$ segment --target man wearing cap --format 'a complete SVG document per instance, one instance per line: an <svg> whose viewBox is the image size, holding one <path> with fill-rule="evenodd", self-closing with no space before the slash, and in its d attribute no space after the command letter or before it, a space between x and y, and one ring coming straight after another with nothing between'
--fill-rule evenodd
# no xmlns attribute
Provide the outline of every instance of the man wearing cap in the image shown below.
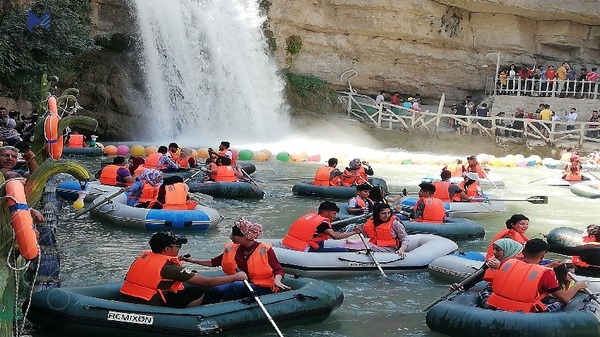
<svg viewBox="0 0 600 337"><path fill-rule="evenodd" d="M559 311L562 306L552 306L546 307L542 301L547 295L551 295L557 300L566 305L578 291L587 288L587 284L582 281L576 282L569 290L563 290L557 281L555 273L549 265L543 266L539 265L547 252L549 245L542 239L531 239L524 245L522 260L510 259L503 263L502 267L494 273L492 281L492 293L486 303L493 308L514 312L538 312Z"/></svg>
<svg viewBox="0 0 600 337"><path fill-rule="evenodd" d="M575 182L584 180L582 175L581 173L582 167L580 163L580 158L577 154L573 154L570 159L570 164L565 167L565 171L562 177L563 180L570 181L575 181Z"/></svg>
<svg viewBox="0 0 600 337"><path fill-rule="evenodd" d="M468 157L467 158L467 165L468 166L463 169L463 173L467 173L472 172L477 174L479 178L485 178L488 176L487 175L481 167L478 162L476 157L474 156L470 156Z"/></svg>
<svg viewBox="0 0 600 337"><path fill-rule="evenodd" d="M440 223L446 220L446 210L443 202L438 198L434 198L433 195L437 189L432 183L423 182L418 186L421 188L419 192L419 198L413 208L413 212L410 216L414 221L421 222L431 222ZM404 215L408 215L407 212L403 212Z"/></svg>
<svg viewBox="0 0 600 337"><path fill-rule="evenodd" d="M356 216L371 213L373 208L374 203L369 197L372 186L365 184L361 184L356 187L357 191L357 196L349 200L347 210L349 214Z"/></svg>
<svg viewBox="0 0 600 337"><path fill-rule="evenodd" d="M244 272L239 272L231 275L212 277L206 277L188 270L182 266L178 257L182 245L188 242L187 238L180 238L171 232L158 232L153 234L149 242L152 251L145 251L134 261L126 275L125 280L120 290L123 301L176 308L181 308L197 306L203 302L204 290L199 287L184 288L183 282L203 287L214 286L236 281L242 281L248 278Z"/></svg>
<svg viewBox="0 0 600 337"><path fill-rule="evenodd" d="M318 213L310 213L296 220L291 226L287 234L282 240L282 244L291 249L302 251L347 251L346 249L332 248L324 248L324 241L330 239L338 240L347 238L361 232L360 228L355 228L352 232L344 233L337 233L331 227L331 221L336 218L339 208L334 202L326 201L321 203L318 209Z"/></svg>
<svg viewBox="0 0 600 337"><path fill-rule="evenodd" d="M264 295L283 290L287 290L291 288L282 283L284 272L271 245L255 241L263 233L263 228L260 224L251 222L241 217L235 223L230 236L232 243L226 244L223 253L210 260L199 260L183 257L184 261L210 267L221 266L226 274L235 274L237 270L241 270L247 274L251 285L257 296ZM239 299L249 296L248 289L242 281L236 281L211 288L206 297L206 303L213 303Z"/></svg>

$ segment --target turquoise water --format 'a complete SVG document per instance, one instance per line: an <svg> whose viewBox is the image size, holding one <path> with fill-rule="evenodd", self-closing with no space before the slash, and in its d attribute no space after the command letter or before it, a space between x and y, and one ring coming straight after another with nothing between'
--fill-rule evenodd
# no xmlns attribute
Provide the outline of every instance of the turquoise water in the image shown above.
<svg viewBox="0 0 600 337"><path fill-rule="evenodd" d="M344 303L324 323L284 329L285 336L441 336L436 333L430 332L425 323L425 314L420 310L446 291L448 285L431 277L427 272L396 274L383 278L376 271L372 275L327 279L343 290L345 297ZM206 202L224 216L225 220L205 233L184 233L191 241L181 250L198 258L210 258L219 254L228 239L233 221L241 215L261 224L265 227L264 238L281 238L295 219L316 209L320 201L315 199L294 197L290 189L297 180L272 181L276 179L310 177L321 164L315 163L287 163L275 161L254 162L258 170L253 176L265 190L266 196L263 200L253 201L215 200ZM59 250L62 256L62 278L64 287L92 285L99 283L122 280L130 264L140 251L147 248L147 242L151 233L123 229L84 217L80 220L63 222L58 232ZM549 205L537 205L526 202L510 202L506 213L478 220L486 230L488 238L504 228L504 221L514 213L522 213L532 219L528 233L530 237L545 233L558 226L584 227L595 220L590 211L599 204L596 200L579 198L571 193L568 188L547 186L543 181L531 184L527 182L558 172L540 166L521 168L492 168L493 172L503 176L508 188L501 190L489 188L485 191L502 198L521 199L537 195L549 195ZM422 176L438 172L441 167L428 165L396 165L372 163L376 176L386 180L391 191L400 191L404 186L409 190L417 190L416 184ZM483 250L487 244L485 240L458 243L461 250ZM85 165L96 170L100 165L96 160L85 161ZM63 210L65 218L75 211L68 204ZM34 337L59 337L40 332L33 332ZM277 335L273 332L268 332L248 336Z"/></svg>

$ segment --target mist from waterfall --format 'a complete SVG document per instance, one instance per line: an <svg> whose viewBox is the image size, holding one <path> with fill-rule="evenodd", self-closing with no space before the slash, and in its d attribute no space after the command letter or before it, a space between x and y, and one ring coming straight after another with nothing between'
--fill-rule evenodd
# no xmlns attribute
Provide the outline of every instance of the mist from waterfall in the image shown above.
<svg viewBox="0 0 600 337"><path fill-rule="evenodd" d="M257 0L131 0L134 5L143 51L140 61L145 77L146 89L149 100L138 108L145 109L144 118L139 127L140 133L150 141L178 141L194 145L215 144L222 140L228 140L233 142L266 141L279 138L289 133L288 108L283 98L284 83L277 73L277 67L268 54L268 48L260 27L266 18L260 14Z"/></svg>

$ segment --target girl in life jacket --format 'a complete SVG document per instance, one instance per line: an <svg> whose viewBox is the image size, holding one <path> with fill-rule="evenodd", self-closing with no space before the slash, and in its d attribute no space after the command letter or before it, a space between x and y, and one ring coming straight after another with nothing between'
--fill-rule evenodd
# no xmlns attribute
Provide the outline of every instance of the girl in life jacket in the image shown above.
<svg viewBox="0 0 600 337"><path fill-rule="evenodd" d="M563 175L562 179L568 181L582 181L583 179L581 172L582 168L581 164L580 163L580 159L578 155L573 155L570 160L570 164L565 167L565 171Z"/></svg>
<svg viewBox="0 0 600 337"><path fill-rule="evenodd" d="M365 224L362 229L365 234L369 237L369 248L375 251L382 252L396 252L400 257L405 258L405 253L409 246L408 235L404 225L396 216L392 216L392 210L390 204L378 203L373 208L373 215Z"/></svg>
<svg viewBox="0 0 600 337"><path fill-rule="evenodd" d="M491 242L494 242L502 238L509 238L514 240L518 242L524 246L529 239L525 234L528 229L529 225L529 218L528 218L522 214L514 214L505 222L506 228L495 235ZM493 244L490 244L488 248L486 256L486 260L490 258L494 255L493 250Z"/></svg>
<svg viewBox="0 0 600 337"><path fill-rule="evenodd" d="M156 198L158 194L159 187L161 184L163 177L160 171L153 169L144 169L134 184L127 189L130 192L127 196L127 205L142 208L147 208L150 202Z"/></svg>
<svg viewBox="0 0 600 337"><path fill-rule="evenodd" d="M372 187L366 184L361 184L356 187L357 191L357 196L349 200L347 210L349 214L354 215L361 215L372 212L374 202L369 198L371 188Z"/></svg>

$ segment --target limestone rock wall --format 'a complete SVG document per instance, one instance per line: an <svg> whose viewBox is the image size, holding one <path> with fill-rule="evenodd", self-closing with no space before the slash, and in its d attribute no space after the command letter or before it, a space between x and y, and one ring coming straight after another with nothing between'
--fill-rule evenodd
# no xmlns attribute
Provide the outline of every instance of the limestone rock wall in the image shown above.
<svg viewBox="0 0 600 337"><path fill-rule="evenodd" d="M336 83L342 88L347 85L338 78L346 69L355 69L360 74L352 80L353 87L361 92L374 93L382 89L409 94L419 93L426 98L438 98L444 91L450 101L464 98L468 94L482 94L486 77L494 76L497 57L495 53L500 53L500 65L518 64L537 65L559 64L567 60L577 69L584 65L589 67L600 64L600 7L595 0L554 0L538 1L516 0L311 0L269 0L269 28L273 31L278 47L275 54L281 67L304 74L317 76L329 82ZM286 54L285 41L290 34L302 37L303 45L299 54L292 56Z"/></svg>

